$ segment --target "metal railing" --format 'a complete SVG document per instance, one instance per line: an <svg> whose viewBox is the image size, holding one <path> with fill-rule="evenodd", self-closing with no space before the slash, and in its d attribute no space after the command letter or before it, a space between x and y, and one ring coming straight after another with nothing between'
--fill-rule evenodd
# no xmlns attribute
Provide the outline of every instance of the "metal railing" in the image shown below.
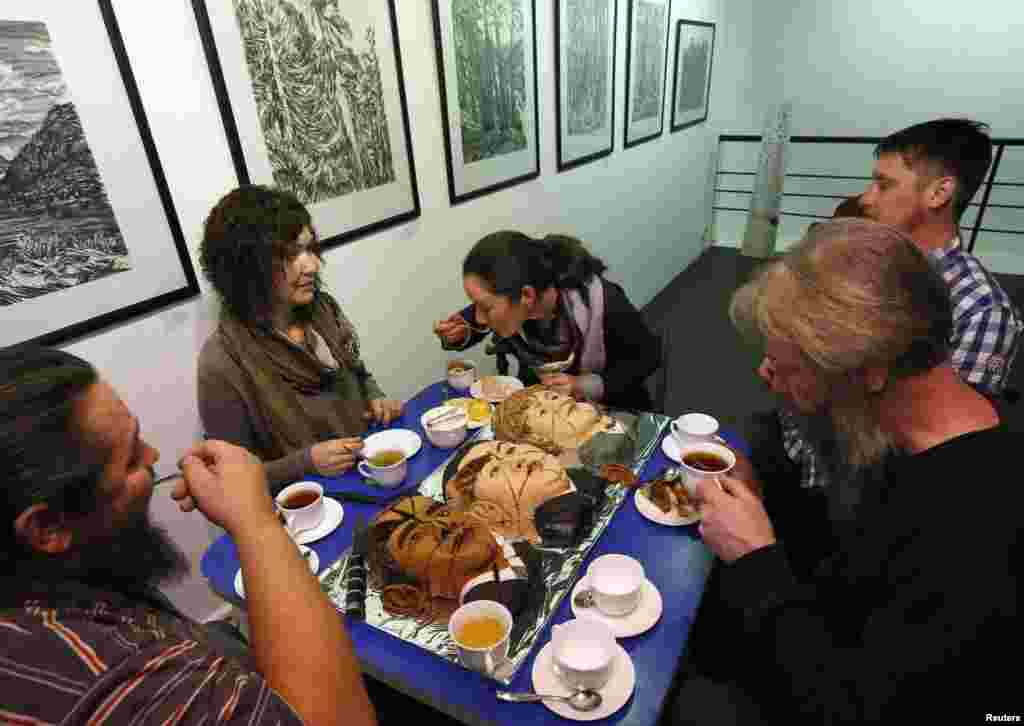
<svg viewBox="0 0 1024 726"><path fill-rule="evenodd" d="M994 160L984 183L967 207L976 209L973 224L961 226L961 235L969 231L968 251L973 252L979 234L984 232L1005 235L1019 235L1024 237L1024 229L988 227L984 225L986 214L991 209L1024 211L1024 204L995 203L991 201L993 189L1021 189L1024 196L1024 181L999 180L1000 166L1009 147L1024 147L1024 139L993 139ZM715 174L715 195L714 212L737 212L748 213L750 209L719 204L719 194L737 194L749 196L753 193L751 189L729 188L724 181L730 177L756 177L756 171L741 169L722 169L720 165ZM789 144L850 144L870 146L865 153L865 166L869 164L873 148L881 141L881 137L827 136L792 136ZM866 188L871 176L804 172L787 172L784 178L798 180L860 181ZM843 194L786 192L784 187L782 205L788 199L798 198L844 200L856 194ZM746 143L761 144L761 135L721 134L719 138L719 159L723 143ZM809 213L782 209L779 216L816 219L829 219L831 215Z"/></svg>

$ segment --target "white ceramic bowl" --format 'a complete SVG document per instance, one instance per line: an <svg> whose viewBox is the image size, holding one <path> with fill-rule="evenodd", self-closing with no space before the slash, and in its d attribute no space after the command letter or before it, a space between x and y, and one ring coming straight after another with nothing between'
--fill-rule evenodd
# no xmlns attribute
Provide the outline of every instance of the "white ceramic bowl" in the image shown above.
<svg viewBox="0 0 1024 726"><path fill-rule="evenodd" d="M452 448L462 443L465 439L467 434L468 416L462 409L452 406L443 405L430 409L421 416L421 423L429 441L437 448ZM431 421L442 417L446 419L437 425L431 425Z"/></svg>
<svg viewBox="0 0 1024 726"><path fill-rule="evenodd" d="M476 366L471 361L463 360L453 360L448 362L447 367L447 383L454 389L458 391L464 391L470 388L476 379L477 375ZM452 373L453 368L462 368L462 373Z"/></svg>

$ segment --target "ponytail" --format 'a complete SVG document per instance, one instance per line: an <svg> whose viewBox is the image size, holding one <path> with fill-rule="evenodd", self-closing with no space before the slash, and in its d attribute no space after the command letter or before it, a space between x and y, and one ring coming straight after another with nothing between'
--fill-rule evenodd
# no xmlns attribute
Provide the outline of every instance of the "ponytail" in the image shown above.
<svg viewBox="0 0 1024 726"><path fill-rule="evenodd" d="M501 294L518 303L523 287L530 286L541 292L553 287L564 289L577 289L584 291L595 275L601 275L607 268L603 261L591 254L579 239L563 235L550 235L541 239L535 239L516 231L499 231L486 236L475 245L464 260L463 275L474 275L483 280L495 294Z"/></svg>

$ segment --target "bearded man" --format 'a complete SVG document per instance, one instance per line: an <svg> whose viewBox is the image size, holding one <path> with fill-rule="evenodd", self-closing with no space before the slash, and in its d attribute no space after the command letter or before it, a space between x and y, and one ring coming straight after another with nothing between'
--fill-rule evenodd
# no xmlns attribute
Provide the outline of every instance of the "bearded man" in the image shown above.
<svg viewBox="0 0 1024 726"><path fill-rule="evenodd" d="M678 698L678 723L726 723L730 717L745 723L892 723L909 714L922 721L985 720L985 714L1012 713L1018 687L999 654L1018 639L1017 624L1020 520L1018 486L1006 486L1020 438L1006 431L990 401L962 379L948 363L952 310L946 283L913 242L896 229L872 221L850 219L815 225L800 244L738 292L731 311L739 326L758 334L775 367L769 384L837 462L827 494L836 543L833 554L799 577L750 477L724 477L698 485L702 511L701 535L722 562L718 605L734 615L733 632L717 634L731 666L729 676L692 673ZM767 501L784 482L764 482Z"/></svg>
<svg viewBox="0 0 1024 726"><path fill-rule="evenodd" d="M373 725L376 720L345 627L275 514L261 463L246 450L213 440L194 448L179 462L184 474L172 494L185 512L196 508L231 534L237 546L245 583L252 639L251 653L230 652L205 628L177 613L155 587L186 571L186 559L147 517L158 453L142 436L139 421L89 363L59 350L21 347L0 350L0 629L0 722L18 724L71 723L248 723Z"/></svg>

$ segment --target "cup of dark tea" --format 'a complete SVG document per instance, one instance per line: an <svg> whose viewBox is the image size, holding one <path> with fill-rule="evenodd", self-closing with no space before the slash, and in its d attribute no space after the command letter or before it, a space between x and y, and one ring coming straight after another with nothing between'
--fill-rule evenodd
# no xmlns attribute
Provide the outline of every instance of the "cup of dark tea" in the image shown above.
<svg viewBox="0 0 1024 726"><path fill-rule="evenodd" d="M320 525L324 517L323 494L323 487L316 482L304 481L295 483L283 489L277 496L275 500L286 521L286 525L292 536L296 536L303 532L314 529Z"/></svg>
<svg viewBox="0 0 1024 726"><path fill-rule="evenodd" d="M696 496L697 482L702 479L708 479L727 474L732 470L736 463L736 454L725 445L714 442L699 442L686 445L680 448L680 462L685 476L683 482L688 494L692 497Z"/></svg>
<svg viewBox="0 0 1024 726"><path fill-rule="evenodd" d="M389 449L377 449L364 452L365 459L359 462L358 469L363 476L385 487L394 487L402 484L407 472L407 459L406 454L402 449L393 448Z"/></svg>

